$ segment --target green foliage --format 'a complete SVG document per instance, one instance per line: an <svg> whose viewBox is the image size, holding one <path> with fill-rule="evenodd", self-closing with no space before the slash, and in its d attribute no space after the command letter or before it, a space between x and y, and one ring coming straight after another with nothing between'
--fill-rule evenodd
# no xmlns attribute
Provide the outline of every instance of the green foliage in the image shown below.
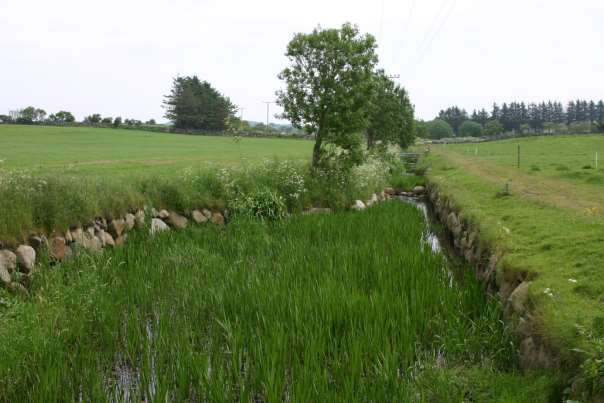
<svg viewBox="0 0 604 403"><path fill-rule="evenodd" d="M466 120L460 125L459 130L459 135L462 137L478 137L482 136L483 132L482 126L478 123L470 120Z"/></svg>
<svg viewBox="0 0 604 403"><path fill-rule="evenodd" d="M84 124L93 125L97 125L101 122L102 118L100 114L96 113L98 114L93 114L85 117L83 122Z"/></svg>
<svg viewBox="0 0 604 403"><path fill-rule="evenodd" d="M428 127L428 123L422 120L416 120L414 126L415 132L415 136L413 137L424 138L428 138L428 130L427 132Z"/></svg>
<svg viewBox="0 0 604 403"><path fill-rule="evenodd" d="M116 117L113 121L114 122L112 124L114 128L119 128L122 123L122 118L120 117Z"/></svg>
<svg viewBox="0 0 604 403"><path fill-rule="evenodd" d="M285 82L286 89L278 92L278 104L284 108L283 116L291 121L293 126L304 129L315 136L315 144L313 152L313 165L317 166L322 155L322 146L332 144L344 150L343 156L358 154L355 148L360 147L360 143L350 136L365 129L367 125L368 104L372 90L372 81L373 69L377 61L375 37L368 35L361 36L357 27L345 23L340 29L329 29L315 28L311 34L297 33L288 45L286 55L290 62L290 66L284 69L278 76Z"/></svg>
<svg viewBox="0 0 604 403"><path fill-rule="evenodd" d="M369 116L369 124L366 130L368 148L373 148L378 145L385 148L394 144L398 145L402 148L406 148L413 142L414 136L414 111L408 96L406 90L395 83L380 69L373 77L374 87Z"/></svg>
<svg viewBox="0 0 604 403"><path fill-rule="evenodd" d="M462 123L468 120L468 115L466 111L456 106L453 106L439 112L438 119L444 120L451 126L454 133L457 136L461 135L460 130ZM446 136L449 137L454 137L452 136Z"/></svg>
<svg viewBox="0 0 604 403"><path fill-rule="evenodd" d="M477 401L501 402L508 395L543 403L551 388L550 377L524 376L515 371L516 355L497 303L486 296L472 274L453 288L444 258L421 245L426 228L421 213L411 205L388 203L363 212L292 217L269 224L256 220L236 220L222 231L208 225L149 237L144 233L132 233L127 243L110 254L94 256L83 254L51 268L46 264L34 275L31 299L0 304L0 386L0 401L198 401L282 401L285 395L290 401L462 401L466 395Z"/></svg>
<svg viewBox="0 0 604 403"><path fill-rule="evenodd" d="M252 218L257 218L271 221L275 221L284 217L286 213L286 205L282 196L272 190L264 188L256 191L250 194L246 195L234 200L231 205L236 216L240 215Z"/></svg>
<svg viewBox="0 0 604 403"><path fill-rule="evenodd" d="M63 124L71 123L75 122L75 118L73 114L71 112L67 111L60 111L50 115L49 118L50 123L62 125Z"/></svg>
<svg viewBox="0 0 604 403"><path fill-rule="evenodd" d="M504 128L502 124L497 120L490 120L492 121L487 122L484 129L484 134L488 136L492 136L500 134L504 132Z"/></svg>
<svg viewBox="0 0 604 403"><path fill-rule="evenodd" d="M602 325L603 321L603 317L598 317L594 322L593 330L580 326L577 327L578 331L588 342L589 346L589 350L577 349L579 353L583 354L585 358L581 365L581 373L575 378L576 385L575 389L577 389L583 394L582 398L597 400L604 398L604 330Z"/></svg>
<svg viewBox="0 0 604 403"><path fill-rule="evenodd" d="M427 129L426 127L427 134L429 138L434 139L450 138L454 136L454 132L450 124L445 121L441 119L435 119L432 121L427 123Z"/></svg>
<svg viewBox="0 0 604 403"><path fill-rule="evenodd" d="M185 77L178 77L173 80L173 87L170 94L166 96L164 103L166 110L165 117L172 121L175 127L181 129L207 130L210 131L223 131L227 129L227 121L235 114L236 108L229 99L220 93L215 89L206 81L200 81L197 76L187 76Z"/></svg>

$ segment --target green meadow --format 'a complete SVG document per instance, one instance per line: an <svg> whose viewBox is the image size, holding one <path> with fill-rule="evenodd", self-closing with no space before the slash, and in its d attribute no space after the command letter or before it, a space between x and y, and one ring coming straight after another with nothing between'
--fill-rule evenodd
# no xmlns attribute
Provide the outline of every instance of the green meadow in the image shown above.
<svg viewBox="0 0 604 403"><path fill-rule="evenodd" d="M580 383L597 394L603 392L602 378L604 357L604 188L604 169L595 167L595 152L601 157L604 152L604 136L569 136L528 138L487 143L432 146L428 175L480 229L482 237L490 243L493 249L502 252L501 268L512 271L527 272L532 281L529 293L530 302L541 336L557 349L567 369L578 370ZM518 148L520 146L520 168L516 167Z"/></svg>
<svg viewBox="0 0 604 403"><path fill-rule="evenodd" d="M267 138L241 138L237 141L228 136L205 136L161 133L122 129L79 127L70 127L10 125L0 125L0 169L24 169L36 173L49 173L82 176L94 176L169 175L180 169L192 166L221 166L259 161L265 158L277 158L287 160L309 160L313 142L302 140Z"/></svg>

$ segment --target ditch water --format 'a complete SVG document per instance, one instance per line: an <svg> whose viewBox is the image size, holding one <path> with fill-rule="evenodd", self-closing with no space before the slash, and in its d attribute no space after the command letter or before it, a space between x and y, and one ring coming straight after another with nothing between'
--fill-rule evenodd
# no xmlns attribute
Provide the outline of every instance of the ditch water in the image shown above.
<svg viewBox="0 0 604 403"><path fill-rule="evenodd" d="M440 239L433 229L432 222L432 218L427 204L422 197L402 196L397 196L402 202L410 204L416 207L423 215L426 225L426 229L424 232L422 240L422 246L428 246L435 253L441 253L443 252Z"/></svg>

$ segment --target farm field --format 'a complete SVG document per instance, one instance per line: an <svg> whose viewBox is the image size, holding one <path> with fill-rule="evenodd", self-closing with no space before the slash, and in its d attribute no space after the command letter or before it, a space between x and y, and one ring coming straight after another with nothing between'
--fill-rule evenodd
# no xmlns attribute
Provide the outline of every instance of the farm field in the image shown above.
<svg viewBox="0 0 604 403"><path fill-rule="evenodd" d="M277 158L291 160L308 160L313 143L304 140L261 138L241 138L238 143L231 137L186 135L149 132L126 129L112 129L77 127L34 126L12 125L0 125L0 169L25 169L34 173L58 173L81 176L100 176L169 175L179 169L194 166L217 166L256 162L265 158Z"/></svg>
<svg viewBox="0 0 604 403"><path fill-rule="evenodd" d="M567 363L585 363L583 369L587 382L601 382L596 367L590 364L601 358L604 336L604 168L595 169L595 152L604 153L604 136L570 136L529 138L487 143L432 146L428 177L453 199L466 216L479 225L482 234L492 245L503 253L502 265L509 269L529 272L532 279L529 296L539 320L542 335L557 347ZM516 168L518 144L521 151L520 168Z"/></svg>
<svg viewBox="0 0 604 403"><path fill-rule="evenodd" d="M547 402L554 392L556 379L544 374L518 372L516 351L502 322L500 305L487 298L471 274L453 287L444 258L421 242L426 228L421 212L411 205L391 201L362 212L346 212L328 215L296 216L273 224L243 220L231 222L225 231L209 225L150 237L142 231L114 252L98 256L83 254L74 260L41 270L28 301L0 299L0 339L11 343L0 343L0 401L332 401L432 401Z"/></svg>

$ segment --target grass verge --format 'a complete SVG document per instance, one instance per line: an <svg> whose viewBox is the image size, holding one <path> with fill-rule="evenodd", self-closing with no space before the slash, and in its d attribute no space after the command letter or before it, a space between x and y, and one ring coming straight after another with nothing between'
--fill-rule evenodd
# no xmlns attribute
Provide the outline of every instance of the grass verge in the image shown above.
<svg viewBox="0 0 604 403"><path fill-rule="evenodd" d="M431 167L428 176L448 198L452 199L463 214L480 228L481 237L504 255L499 269L509 271L529 272L532 279L529 295L532 311L542 337L559 352L568 371L573 375L576 387L596 397L604 392L603 372L604 320L604 276L602 272L604 229L601 212L584 206L592 206L593 200L604 197L603 191L591 192L590 186L568 181L552 172L542 174L537 171L519 171L497 161L501 158L489 153L507 147L507 142L503 146L496 143L480 145L482 154L466 155L460 146L435 147L429 160ZM589 137L585 140L589 143L600 140ZM581 142L581 138L575 137L574 142ZM528 142L542 142L531 138Z"/></svg>

